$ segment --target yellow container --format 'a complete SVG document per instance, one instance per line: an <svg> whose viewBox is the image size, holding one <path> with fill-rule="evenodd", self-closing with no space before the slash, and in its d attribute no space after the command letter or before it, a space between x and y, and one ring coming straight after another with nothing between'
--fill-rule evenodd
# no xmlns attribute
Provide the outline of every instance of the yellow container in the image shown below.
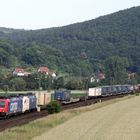
<svg viewBox="0 0 140 140"><path fill-rule="evenodd" d="M39 91L41 92L36 92L35 95L37 98L37 106L42 106L46 105L51 102L51 94L47 92L45 92Z"/></svg>

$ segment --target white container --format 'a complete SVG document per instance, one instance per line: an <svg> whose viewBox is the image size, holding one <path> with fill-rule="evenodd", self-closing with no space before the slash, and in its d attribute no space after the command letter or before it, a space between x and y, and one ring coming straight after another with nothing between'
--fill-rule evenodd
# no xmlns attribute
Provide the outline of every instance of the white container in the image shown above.
<svg viewBox="0 0 140 140"><path fill-rule="evenodd" d="M46 92L36 92L35 95L37 98L37 106L42 106L46 105L51 102L51 94Z"/></svg>
<svg viewBox="0 0 140 140"><path fill-rule="evenodd" d="M29 111L29 98L27 96L23 96L23 106L22 111L23 113L27 111Z"/></svg>
<svg viewBox="0 0 140 140"><path fill-rule="evenodd" d="M88 96L101 96L101 87L96 87L94 88L89 88Z"/></svg>

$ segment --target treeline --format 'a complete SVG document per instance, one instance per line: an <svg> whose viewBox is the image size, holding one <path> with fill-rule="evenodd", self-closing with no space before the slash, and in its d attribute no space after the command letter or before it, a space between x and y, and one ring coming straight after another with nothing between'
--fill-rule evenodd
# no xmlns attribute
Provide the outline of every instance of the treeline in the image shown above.
<svg viewBox="0 0 140 140"><path fill-rule="evenodd" d="M2 69L1 67L0 76L0 89L6 91L11 90L9 91L14 91L33 90L49 90L62 88L66 88L72 90L77 90L75 89L84 90L88 90L89 87L93 87L97 86L108 85L128 84L134 85L140 82L140 79L138 75L140 73L129 76L128 75L127 68L128 68L130 64L127 58L126 57L112 56L114 57L109 57L105 62L105 70L104 68L105 74L105 78L97 79L95 78L98 78L93 75L84 77L83 76L65 75L53 77L50 75L43 74L36 72L32 73L31 75L20 77L13 75L11 71L7 71L10 69ZM91 79L92 77L94 80L93 82Z"/></svg>
<svg viewBox="0 0 140 140"><path fill-rule="evenodd" d="M135 7L130 9L129 9L105 16L92 20L76 24L70 25L63 27L54 28L38 30L32 30L28 31L24 30L15 30L9 29L1 29L0 36L0 65L4 66L8 68L15 67L27 67L34 66L32 67L43 66L48 66L52 70L56 71L59 73L66 73L70 75L81 77L88 77L97 72L102 72L106 73L107 70L106 63L109 57L117 56L121 58L125 57L129 63L129 65L125 65L126 72L129 71L136 72L139 78L140 65L139 67L140 59L140 23L140 7ZM114 78L116 75L114 72Z"/></svg>
<svg viewBox="0 0 140 140"><path fill-rule="evenodd" d="M6 92L9 91L18 91L41 90L52 90L62 88L66 88L72 90L77 90L75 89L83 90L87 90L90 85L91 85L90 80L91 79L85 78L80 79L65 77L59 77L56 79L53 78L49 76L46 77L46 75L38 75L34 74L27 77L17 77L13 76L5 78L6 79L1 79L0 88L0 90L2 90ZM95 86L95 83L94 84Z"/></svg>

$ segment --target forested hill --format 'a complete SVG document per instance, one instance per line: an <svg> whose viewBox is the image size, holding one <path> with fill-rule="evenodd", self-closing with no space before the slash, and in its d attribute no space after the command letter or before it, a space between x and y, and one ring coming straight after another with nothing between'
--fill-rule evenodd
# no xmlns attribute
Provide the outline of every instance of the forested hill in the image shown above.
<svg viewBox="0 0 140 140"><path fill-rule="evenodd" d="M22 30L17 30L4 32L0 30L0 61L1 65L8 67L15 66L34 66L47 65L51 69L64 72L71 73L78 75L88 75L97 71L104 71L105 64L105 60L110 56L116 56L125 57L129 60L131 67L139 68L140 60L140 7L134 7L129 9L121 11L108 15L100 17L99 18L84 22L61 27L47 29L35 30L28 30L30 31Z"/></svg>

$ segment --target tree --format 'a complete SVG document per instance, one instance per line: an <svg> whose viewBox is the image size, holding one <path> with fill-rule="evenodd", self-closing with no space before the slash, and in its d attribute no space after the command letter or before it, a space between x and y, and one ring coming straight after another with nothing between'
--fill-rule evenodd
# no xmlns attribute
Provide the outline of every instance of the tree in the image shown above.
<svg viewBox="0 0 140 140"><path fill-rule="evenodd" d="M26 84L25 80L23 80L23 79L19 77L14 77L16 78L11 79L9 84L10 84L12 90L21 90L19 91L24 90L25 90Z"/></svg>
<svg viewBox="0 0 140 140"><path fill-rule="evenodd" d="M54 87L55 89L64 88L64 78L62 77L57 78L59 79L54 79Z"/></svg>
<svg viewBox="0 0 140 140"><path fill-rule="evenodd" d="M39 88L39 82L38 75L36 74L32 74L26 77L24 77L24 79L26 82L26 88L29 90L33 90L31 89L38 90Z"/></svg>
<svg viewBox="0 0 140 140"><path fill-rule="evenodd" d="M128 76L127 77L127 72L126 70L129 65L128 59L124 57L115 56L111 56L113 57L110 57L107 59L105 65L106 63L106 77L107 83L112 84L110 85L118 84L122 84L126 83Z"/></svg>

